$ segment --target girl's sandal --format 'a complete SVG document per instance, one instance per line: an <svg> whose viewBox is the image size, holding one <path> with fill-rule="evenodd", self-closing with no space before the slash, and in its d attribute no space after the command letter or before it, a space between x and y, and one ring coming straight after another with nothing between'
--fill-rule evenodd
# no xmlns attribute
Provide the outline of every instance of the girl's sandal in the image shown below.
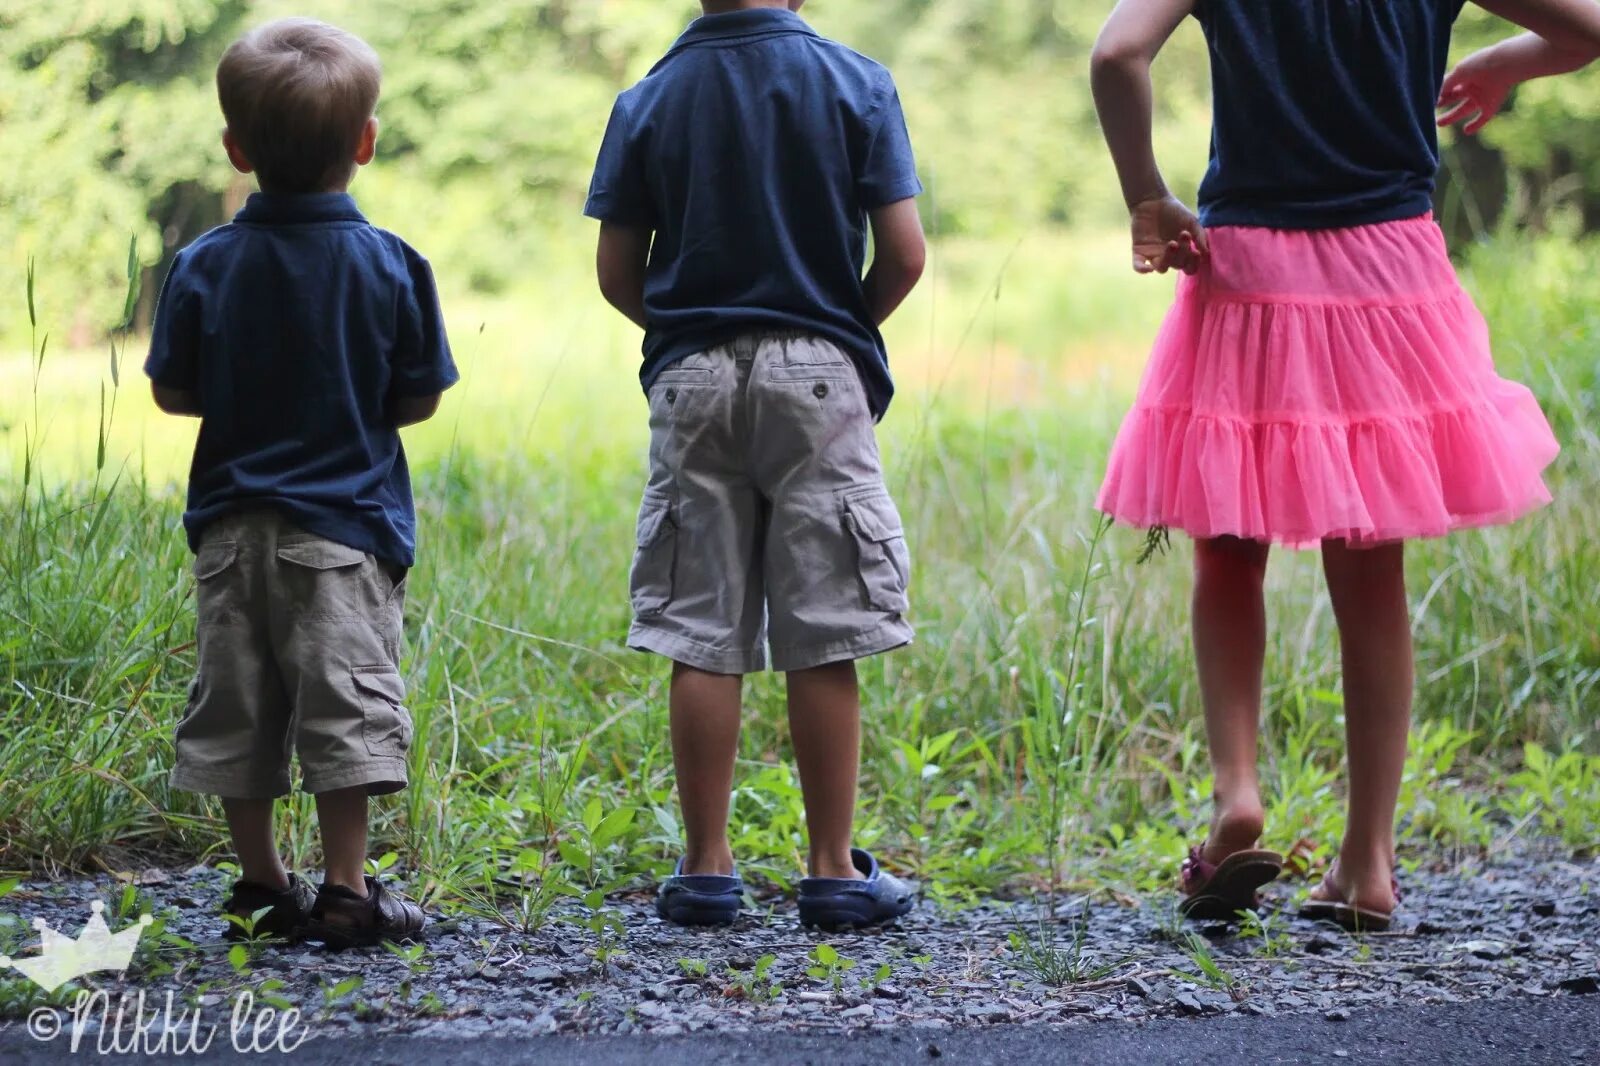
<svg viewBox="0 0 1600 1066"><path fill-rule="evenodd" d="M1393 923L1393 911L1385 912L1348 903L1333 878L1334 870L1330 868L1319 887L1313 891L1321 894L1312 896L1300 907L1299 916L1307 920L1330 922L1351 933L1379 933L1388 931ZM1392 891L1397 907L1402 899L1402 893L1397 881L1391 878Z"/></svg>
<svg viewBox="0 0 1600 1066"><path fill-rule="evenodd" d="M1210 921L1234 920L1241 911L1255 911L1260 905L1258 890L1278 877L1285 865L1281 854L1265 850L1238 851L1216 865L1203 860L1201 847L1192 847L1181 869L1183 898L1178 909L1184 917Z"/></svg>

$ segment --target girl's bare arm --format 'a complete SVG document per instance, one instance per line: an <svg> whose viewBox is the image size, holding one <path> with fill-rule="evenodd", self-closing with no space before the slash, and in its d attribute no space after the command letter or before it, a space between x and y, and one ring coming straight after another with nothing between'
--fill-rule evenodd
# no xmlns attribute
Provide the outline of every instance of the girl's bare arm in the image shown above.
<svg viewBox="0 0 1600 1066"><path fill-rule="evenodd" d="M1155 159L1153 143L1153 90L1150 73L1151 64L1177 27L1193 12L1196 0L1120 0L1102 31L1091 57L1091 80L1099 120L1120 180L1125 201L1134 219L1134 267L1141 272L1195 269L1206 248L1204 232L1191 212L1172 197Z"/></svg>

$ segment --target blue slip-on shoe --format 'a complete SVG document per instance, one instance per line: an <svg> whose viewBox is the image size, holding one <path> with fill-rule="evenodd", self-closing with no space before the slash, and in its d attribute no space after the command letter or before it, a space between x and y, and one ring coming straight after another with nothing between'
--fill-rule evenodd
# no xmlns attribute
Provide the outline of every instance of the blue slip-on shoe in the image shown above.
<svg viewBox="0 0 1600 1066"><path fill-rule="evenodd" d="M864 880L812 877L803 878L799 885L799 913L802 924L807 927L817 926L830 931L842 928L858 928L892 921L910 912L915 905L916 886L881 870L875 858L867 851L857 848L851 852L854 866L866 876Z"/></svg>
<svg viewBox="0 0 1600 1066"><path fill-rule="evenodd" d="M659 887L656 905L657 914L664 920L682 926L716 926L733 924L742 906L744 887L740 876L684 874L681 858L673 875L665 879Z"/></svg>

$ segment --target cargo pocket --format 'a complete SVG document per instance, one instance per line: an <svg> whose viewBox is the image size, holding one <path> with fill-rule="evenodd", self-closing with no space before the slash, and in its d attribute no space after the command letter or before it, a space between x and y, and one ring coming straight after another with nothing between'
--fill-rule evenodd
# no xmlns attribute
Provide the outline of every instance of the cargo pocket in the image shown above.
<svg viewBox="0 0 1600 1066"><path fill-rule="evenodd" d="M858 567L868 605L876 610L900 614L909 609L907 593L910 562L901 518L892 499L885 490L875 488L844 498L845 521L854 538L858 555Z"/></svg>
<svg viewBox="0 0 1600 1066"><path fill-rule="evenodd" d="M238 559L237 545L231 542L213 542L202 545L195 560L193 572L197 582L196 604L197 618L203 624L217 624L237 616L242 609L241 597L236 587L240 582L228 580L228 571L234 567Z"/></svg>
<svg viewBox="0 0 1600 1066"><path fill-rule="evenodd" d="M327 540L315 539L280 544L275 555L280 562L291 564L280 571L293 611L306 617L335 618L366 615L370 610L367 586L373 583L358 580L358 571L368 562L369 556L361 550ZM377 589L372 589L370 595L377 598Z"/></svg>
<svg viewBox="0 0 1600 1066"><path fill-rule="evenodd" d="M364 739L369 754L376 757L391 758L404 758L409 749L412 738L412 725L409 713L403 703L405 693L403 681L392 665L379 665L352 668L353 681L362 705Z"/></svg>
<svg viewBox="0 0 1600 1066"><path fill-rule="evenodd" d="M671 497L660 493L647 491L641 506L637 529L637 547L630 580L632 605L636 615L642 619L660 615L671 602L676 551L677 529L673 514Z"/></svg>

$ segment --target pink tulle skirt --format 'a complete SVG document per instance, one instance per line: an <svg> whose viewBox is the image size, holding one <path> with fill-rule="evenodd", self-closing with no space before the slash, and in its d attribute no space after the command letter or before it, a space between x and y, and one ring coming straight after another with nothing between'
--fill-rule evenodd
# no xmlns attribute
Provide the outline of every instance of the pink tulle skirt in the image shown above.
<svg viewBox="0 0 1600 1066"><path fill-rule="evenodd" d="M1531 391L1496 374L1485 321L1454 275L1440 228L1427 216L1395 223L1313 232L1230 227L1210 231L1211 257L1198 275L1181 279L1175 304L1160 332L1137 399L1116 440L1097 507L1135 527L1167 526L1201 539L1225 535L1302 547L1333 538L1368 544L1442 535L1459 528L1507 523L1552 499L1541 475L1560 449Z"/></svg>

